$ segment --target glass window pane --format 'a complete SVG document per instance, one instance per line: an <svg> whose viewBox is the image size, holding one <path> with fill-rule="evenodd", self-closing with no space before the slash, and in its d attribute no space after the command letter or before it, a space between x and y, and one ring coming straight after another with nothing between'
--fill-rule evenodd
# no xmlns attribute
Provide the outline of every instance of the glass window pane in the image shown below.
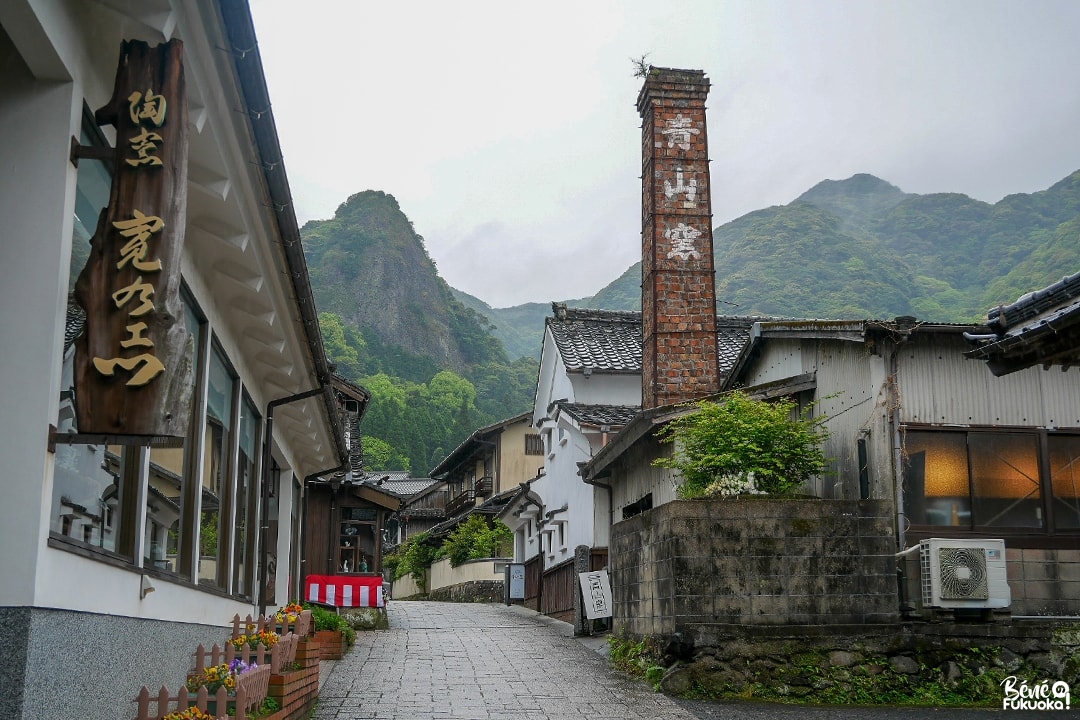
<svg viewBox="0 0 1080 720"><path fill-rule="evenodd" d="M95 230L101 210L107 205L111 188L111 175L106 163L100 160L80 159L77 174L75 209L71 254L70 261L69 292L73 290L76 279L85 265L90 253L90 240ZM79 142L84 145L101 145L85 128Z"/></svg>
<svg viewBox="0 0 1080 720"><path fill-rule="evenodd" d="M147 489L144 548L146 555L143 565L178 573L178 559L181 530L180 520L183 501L184 469L184 448L152 448L150 452L150 472Z"/></svg>
<svg viewBox="0 0 1080 720"><path fill-rule="evenodd" d="M971 513L966 438L964 433L907 431L905 435L906 462L904 468L904 487L905 511L911 524L970 527Z"/></svg>
<svg viewBox="0 0 1080 720"><path fill-rule="evenodd" d="M240 436L234 528L235 538L235 593L244 596L251 596L250 579L251 557L253 550L254 511L257 506L256 492L258 485L255 478L257 458L257 443L259 424L259 416L251 400L245 395L243 399L239 429Z"/></svg>
<svg viewBox="0 0 1080 720"><path fill-rule="evenodd" d="M968 437L974 497L974 518L976 526L995 527L1042 527L1044 523L1038 457L1037 435L1032 434L970 433Z"/></svg>
<svg viewBox="0 0 1080 720"><path fill-rule="evenodd" d="M1049 440L1050 464L1052 487L1054 525L1058 529L1080 529L1080 436L1050 435Z"/></svg>
<svg viewBox="0 0 1080 720"><path fill-rule="evenodd" d="M123 467L125 456L122 448L83 444L57 444L55 455L52 508L50 523L50 533L112 552L118 552L122 521Z"/></svg>
<svg viewBox="0 0 1080 720"><path fill-rule="evenodd" d="M225 560L229 535L224 521L223 510L228 500L230 473L228 465L228 455L234 386L234 380L223 357L215 347L209 360L208 402L205 435L205 464L203 476L199 571L198 575L200 584L223 586L228 574L222 574L222 564Z"/></svg>

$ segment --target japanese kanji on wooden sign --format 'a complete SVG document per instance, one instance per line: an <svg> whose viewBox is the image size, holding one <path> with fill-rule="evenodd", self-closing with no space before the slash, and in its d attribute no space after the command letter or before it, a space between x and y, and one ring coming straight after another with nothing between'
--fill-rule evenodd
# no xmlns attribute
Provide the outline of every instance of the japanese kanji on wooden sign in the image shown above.
<svg viewBox="0 0 1080 720"><path fill-rule="evenodd" d="M187 433L192 389L192 338L186 327L180 296L180 262L186 224L187 188L188 118L181 40L174 40L152 48L143 41L123 41L111 100L94 114L96 123L117 129L110 198L91 240L91 254L75 285L75 299L86 312L86 328L76 343L75 376L77 429L79 433L183 438Z"/></svg>

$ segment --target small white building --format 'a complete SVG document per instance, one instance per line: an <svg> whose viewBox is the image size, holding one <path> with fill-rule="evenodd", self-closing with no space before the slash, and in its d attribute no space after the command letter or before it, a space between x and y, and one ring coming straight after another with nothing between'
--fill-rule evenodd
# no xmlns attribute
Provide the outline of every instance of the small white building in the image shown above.
<svg viewBox="0 0 1080 720"><path fill-rule="evenodd" d="M306 479L337 470L348 461L263 72L247 3L162 0L130 2L5 0L0 6L0 144L0 212L5 228L0 257L0 453L4 463L4 502L0 504L0 644L6 664L0 695L4 718L27 719L74 717L111 720L134 716L133 699L141 686L178 688L185 679L196 645L224 641L231 617L274 607L297 597L302 496ZM177 319L192 338L186 357L194 377L188 429L180 447L129 444L115 436L73 438L72 381L64 366L81 319L69 309L69 295L110 192L111 165L84 154L75 162L72 142L101 152L133 142L94 122L93 112L110 101L122 40L142 40L151 46L182 40L188 139L185 232L179 263L182 311ZM177 107L165 119L184 117Z"/></svg>
<svg viewBox="0 0 1080 720"><path fill-rule="evenodd" d="M530 492L500 517L515 531L515 561L523 562L543 552L543 565L547 569L573 559L575 547L607 548L607 524L595 521L598 510L602 520L608 501L604 490L583 484L577 473L579 464L587 461L639 409L641 393L641 313L577 309L554 303L554 317L547 318L531 422L542 438L543 470L531 483Z"/></svg>

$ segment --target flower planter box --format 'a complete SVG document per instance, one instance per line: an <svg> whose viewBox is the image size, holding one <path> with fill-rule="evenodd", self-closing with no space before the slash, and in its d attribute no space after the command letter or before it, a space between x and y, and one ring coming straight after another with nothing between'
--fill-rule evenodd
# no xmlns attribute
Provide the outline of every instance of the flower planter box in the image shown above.
<svg viewBox="0 0 1080 720"><path fill-rule="evenodd" d="M279 712L282 718L290 720L294 718L303 717L303 713L310 708L318 696L319 684L319 668L317 662L314 666L275 675L271 675L268 691L268 696L276 701L281 709L273 717L277 718Z"/></svg>
<svg viewBox="0 0 1080 720"><path fill-rule="evenodd" d="M303 667L308 667L317 666L321 658L321 645L312 637L301 638L297 644L297 648L295 656L295 661Z"/></svg>
<svg viewBox="0 0 1080 720"><path fill-rule="evenodd" d="M315 636L315 641L319 643L321 650L320 658L323 660L336 660L341 659L343 652L343 635L341 631L337 630L325 631L316 631Z"/></svg>

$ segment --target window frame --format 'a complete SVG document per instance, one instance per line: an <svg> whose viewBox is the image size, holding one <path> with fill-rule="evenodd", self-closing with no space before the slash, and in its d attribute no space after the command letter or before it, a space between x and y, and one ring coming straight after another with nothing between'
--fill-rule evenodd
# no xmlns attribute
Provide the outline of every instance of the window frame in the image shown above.
<svg viewBox="0 0 1080 720"><path fill-rule="evenodd" d="M911 423L902 425L902 467L900 471L900 481L903 486L903 508L906 524L906 535L911 542L938 536L982 538L991 537L1005 539L1008 546L1054 549L1075 547L1080 535L1080 528L1058 528L1055 521L1053 487L1050 462L1050 440L1054 437L1071 437L1080 439L1080 430L1005 426L947 426ZM1043 520L1041 527L978 525L974 511L966 525L938 525L912 522L909 512L912 507L907 481L908 461L907 432L928 433L938 435L961 435L964 440L968 477L968 503L971 508L975 507L974 479L972 474L971 449L968 439L970 435L1017 435L1034 439L1039 477L1040 505Z"/></svg>

